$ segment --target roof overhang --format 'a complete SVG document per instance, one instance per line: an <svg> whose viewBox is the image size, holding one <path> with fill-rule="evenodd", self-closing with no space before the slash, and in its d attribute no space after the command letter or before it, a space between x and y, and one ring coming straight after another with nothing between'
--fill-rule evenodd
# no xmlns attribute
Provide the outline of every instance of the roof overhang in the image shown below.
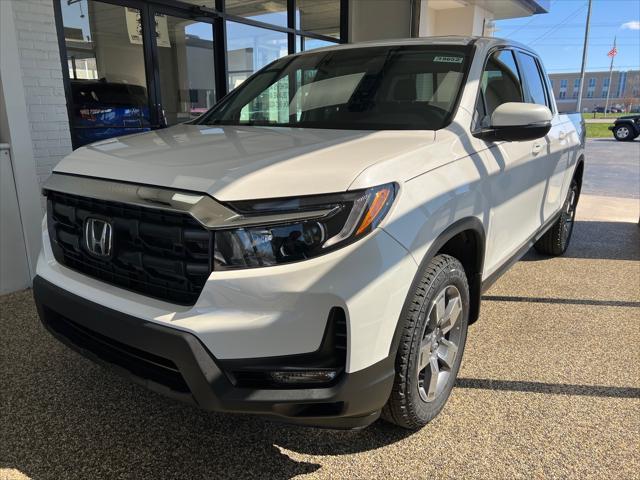
<svg viewBox="0 0 640 480"><path fill-rule="evenodd" d="M465 7L475 5L491 12L495 19L501 19L525 17L536 14L548 13L550 6L550 0L429 0L428 4L429 8L436 10L441 10Z"/></svg>

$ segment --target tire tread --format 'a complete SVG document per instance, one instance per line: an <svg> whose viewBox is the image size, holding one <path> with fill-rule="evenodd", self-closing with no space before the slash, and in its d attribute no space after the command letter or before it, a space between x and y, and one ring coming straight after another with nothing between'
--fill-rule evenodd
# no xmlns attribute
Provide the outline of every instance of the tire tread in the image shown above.
<svg viewBox="0 0 640 480"><path fill-rule="evenodd" d="M437 278L444 273L457 271L464 279L464 284L468 283L463 267L457 259L448 255L437 255L431 261L425 270L419 283L413 292L410 306L406 316L396 358L396 376L389 400L382 411L382 419L408 429L417 429L425 425L431 418L425 420L419 417L412 405L407 390L409 383L408 375L415 335L419 334L416 324L420 321L420 315L424 305L424 300L436 293L434 288Z"/></svg>

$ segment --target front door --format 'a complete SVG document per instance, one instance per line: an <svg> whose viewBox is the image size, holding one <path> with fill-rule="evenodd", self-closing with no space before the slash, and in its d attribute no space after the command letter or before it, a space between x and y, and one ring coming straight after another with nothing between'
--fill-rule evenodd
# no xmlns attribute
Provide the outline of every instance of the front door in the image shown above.
<svg viewBox="0 0 640 480"><path fill-rule="evenodd" d="M546 175L543 165L550 146L547 137L531 141L496 142L483 152L493 171L489 183L489 191L491 207L489 232L485 262L485 275L489 275L516 253L519 248L540 228L543 215ZM487 127L492 113L499 105L509 102L523 102L527 101L521 72L516 62L514 52L510 50L500 50L493 53L488 60L481 81L482 121Z"/></svg>

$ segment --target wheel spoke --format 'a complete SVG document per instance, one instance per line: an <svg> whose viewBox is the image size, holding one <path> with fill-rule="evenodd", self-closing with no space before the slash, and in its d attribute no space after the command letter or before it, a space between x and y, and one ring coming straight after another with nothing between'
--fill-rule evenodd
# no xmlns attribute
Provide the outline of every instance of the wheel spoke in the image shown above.
<svg viewBox="0 0 640 480"><path fill-rule="evenodd" d="M571 215L573 209L574 199L575 201L575 196L576 194L574 189L570 190L570 194L566 210L567 215Z"/></svg>
<svg viewBox="0 0 640 480"><path fill-rule="evenodd" d="M429 363L430 367L430 376L428 388L426 393L429 400L433 400L437 392L438 376L439 378L440 371L437 358L432 357Z"/></svg>
<svg viewBox="0 0 640 480"><path fill-rule="evenodd" d="M428 335L422 342L420 346L420 352L418 368L418 372L420 372L426 367L429 362L431 353L431 341L432 335Z"/></svg>
<svg viewBox="0 0 640 480"><path fill-rule="evenodd" d="M444 335L451 330L457 322L461 315L462 314L462 310L460 297L453 297L449 302L446 308L444 316L440 324L441 330Z"/></svg>
<svg viewBox="0 0 640 480"><path fill-rule="evenodd" d="M441 339L439 347L437 353L438 357L446 367L450 370L452 369L457 355L458 347L454 343L449 340L445 339Z"/></svg>
<svg viewBox="0 0 640 480"><path fill-rule="evenodd" d="M444 289L440 294L435 301L435 306L436 322L438 326L441 323L445 316L446 312L445 295Z"/></svg>

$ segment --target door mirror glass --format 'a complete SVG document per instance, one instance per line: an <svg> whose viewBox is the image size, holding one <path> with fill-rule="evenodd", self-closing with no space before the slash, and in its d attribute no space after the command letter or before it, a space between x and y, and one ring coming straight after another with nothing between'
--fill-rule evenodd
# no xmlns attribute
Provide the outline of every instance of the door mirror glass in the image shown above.
<svg viewBox="0 0 640 480"><path fill-rule="evenodd" d="M489 128L481 130L477 136L486 140L526 141L544 137L549 131L551 127L552 113L547 106L537 104L514 102L500 104L492 113Z"/></svg>

